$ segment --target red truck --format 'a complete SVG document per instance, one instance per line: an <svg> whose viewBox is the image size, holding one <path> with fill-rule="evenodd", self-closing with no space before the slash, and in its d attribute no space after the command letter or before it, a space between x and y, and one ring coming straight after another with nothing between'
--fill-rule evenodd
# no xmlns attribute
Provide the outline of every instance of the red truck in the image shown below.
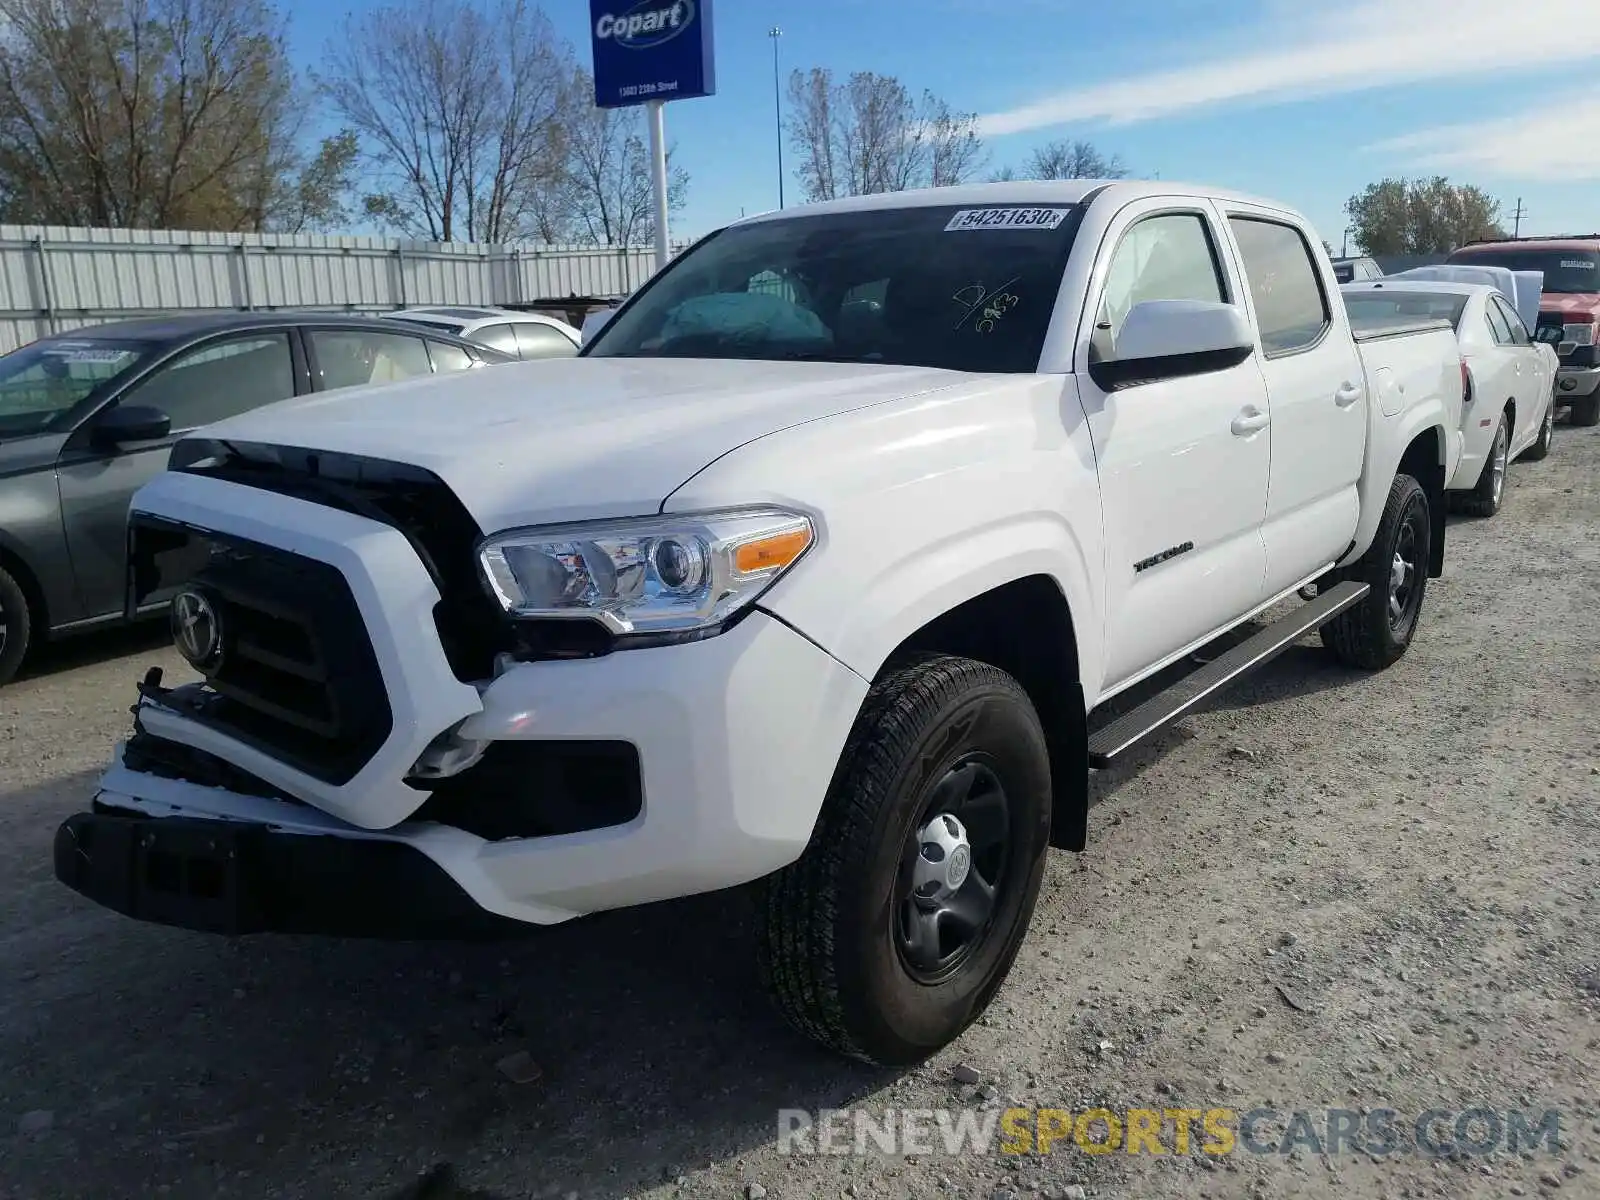
<svg viewBox="0 0 1600 1200"><path fill-rule="evenodd" d="M1535 338L1555 347L1559 361L1554 394L1556 407L1570 409L1572 423L1589 427L1600 423L1600 233L1579 235L1498 239L1471 242L1451 254L1446 261L1452 265L1492 266L1545 273Z"/></svg>

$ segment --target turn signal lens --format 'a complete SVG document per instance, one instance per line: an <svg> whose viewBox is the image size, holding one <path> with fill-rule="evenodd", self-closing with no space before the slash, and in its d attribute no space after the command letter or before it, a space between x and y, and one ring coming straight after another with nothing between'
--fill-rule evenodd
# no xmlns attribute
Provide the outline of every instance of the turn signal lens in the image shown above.
<svg viewBox="0 0 1600 1200"><path fill-rule="evenodd" d="M736 547L733 556L734 568L743 575L787 568L809 547L813 536L808 525L803 528L777 534L745 543Z"/></svg>

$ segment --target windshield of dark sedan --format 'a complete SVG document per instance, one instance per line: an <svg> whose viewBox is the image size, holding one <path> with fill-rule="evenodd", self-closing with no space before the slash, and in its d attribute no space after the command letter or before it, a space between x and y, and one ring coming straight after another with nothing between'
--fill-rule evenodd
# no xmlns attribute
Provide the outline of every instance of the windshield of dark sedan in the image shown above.
<svg viewBox="0 0 1600 1200"><path fill-rule="evenodd" d="M1345 304L1352 323L1365 324L1433 319L1448 320L1457 330L1468 298L1462 294L1419 291L1409 292L1386 289L1367 292L1344 293Z"/></svg>
<svg viewBox="0 0 1600 1200"><path fill-rule="evenodd" d="M1449 265L1495 266L1515 271L1542 271L1544 275L1542 290L1546 293L1600 293L1600 253L1592 251L1564 250L1534 250L1499 251L1487 250L1460 250L1449 257Z"/></svg>
<svg viewBox="0 0 1600 1200"><path fill-rule="evenodd" d="M1081 212L1079 205L1036 205L907 207L779 218L730 227L701 241L654 279L597 334L584 353L593 357L668 357L859 362L932 367L975 372L1035 372Z"/></svg>
<svg viewBox="0 0 1600 1200"><path fill-rule="evenodd" d="M46 432L71 419L74 410L91 395L144 360L149 348L137 343L86 338L44 339L0 357L0 439Z"/></svg>

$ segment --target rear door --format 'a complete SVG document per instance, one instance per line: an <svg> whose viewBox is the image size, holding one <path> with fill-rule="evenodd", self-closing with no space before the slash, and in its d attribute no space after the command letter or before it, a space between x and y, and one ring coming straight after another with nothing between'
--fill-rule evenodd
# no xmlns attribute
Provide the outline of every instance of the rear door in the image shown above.
<svg viewBox="0 0 1600 1200"><path fill-rule="evenodd" d="M1266 560L1266 593L1273 596L1338 560L1348 548L1359 518L1358 484L1365 454L1367 419L1364 372L1341 302L1303 230L1284 214L1231 201L1224 206L1259 340L1259 356L1271 407L1271 462L1263 532Z"/></svg>
<svg viewBox="0 0 1600 1200"><path fill-rule="evenodd" d="M290 330L272 329L222 336L179 352L130 387L71 435L62 453L58 473L65 532L87 619L122 612L125 586L127 513L134 491L166 468L172 444L189 431L291 396L304 389ZM164 412L172 422L169 436L154 441L109 446L97 440L96 427L106 414L123 405L149 406Z"/></svg>
<svg viewBox="0 0 1600 1200"><path fill-rule="evenodd" d="M1223 238L1214 209L1202 201L1152 199L1127 205L1113 220L1106 233L1079 340L1078 384L1095 446L1106 527L1106 690L1114 689L1250 611L1260 601L1264 559L1261 536L1269 466L1266 389L1254 358L1221 370L1102 391L1088 370L1090 362L1115 359L1117 333L1133 305L1148 300L1238 301L1240 285L1221 252Z"/></svg>
<svg viewBox="0 0 1600 1200"><path fill-rule="evenodd" d="M1489 297L1491 306L1499 315L1507 336L1506 353L1512 364L1512 382L1516 402L1515 421L1510 447L1510 456L1517 455L1537 438L1550 398L1553 385L1553 373L1547 364L1549 360L1542 347L1535 343L1516 309L1498 293Z"/></svg>
<svg viewBox="0 0 1600 1200"><path fill-rule="evenodd" d="M433 374L434 368L423 336L361 327L308 326L303 329L314 386L319 391L392 382Z"/></svg>

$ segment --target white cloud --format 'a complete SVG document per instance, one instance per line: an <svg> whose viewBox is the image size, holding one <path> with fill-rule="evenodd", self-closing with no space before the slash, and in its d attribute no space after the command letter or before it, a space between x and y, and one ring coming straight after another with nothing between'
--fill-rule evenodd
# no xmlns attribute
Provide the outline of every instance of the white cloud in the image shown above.
<svg viewBox="0 0 1600 1200"><path fill-rule="evenodd" d="M1368 145L1365 150L1416 167L1448 172L1469 170L1484 176L1553 181L1600 180L1600 158L1587 148L1600 144L1600 91L1589 90L1562 97L1558 104L1531 109L1504 118L1438 126Z"/></svg>
<svg viewBox="0 0 1600 1200"><path fill-rule="evenodd" d="M1237 105L1255 106L1423 82L1476 77L1494 91L1517 89L1533 69L1600 58L1600 40L1592 37L1597 0L1539 0L1524 7L1498 0L1305 0L1292 5L1272 0L1248 48L1204 58L1179 67L1137 73L1048 96L1030 104L980 117L981 132L992 137L1075 123L1127 124L1183 113L1202 106ZM1169 58L1169 46L1151 45L1151 58Z"/></svg>

